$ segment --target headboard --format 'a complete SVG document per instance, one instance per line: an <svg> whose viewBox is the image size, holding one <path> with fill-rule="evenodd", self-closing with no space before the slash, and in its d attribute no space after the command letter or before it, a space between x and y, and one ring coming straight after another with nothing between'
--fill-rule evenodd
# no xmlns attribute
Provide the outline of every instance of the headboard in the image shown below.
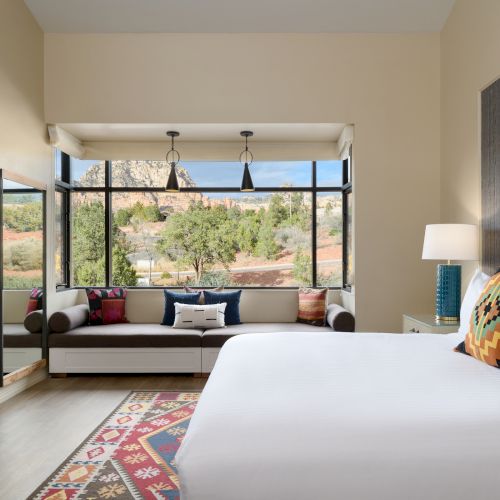
<svg viewBox="0 0 500 500"><path fill-rule="evenodd" d="M491 275L495 273L500 266L500 79L482 91L481 97L481 154L482 158L481 165L482 221L482 267L484 272Z"/></svg>

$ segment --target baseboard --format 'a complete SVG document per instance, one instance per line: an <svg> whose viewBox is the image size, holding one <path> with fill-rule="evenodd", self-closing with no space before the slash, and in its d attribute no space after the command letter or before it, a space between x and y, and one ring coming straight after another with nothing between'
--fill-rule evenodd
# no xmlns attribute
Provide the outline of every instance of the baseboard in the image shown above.
<svg viewBox="0 0 500 500"><path fill-rule="evenodd" d="M47 378L48 378L47 367L42 367L44 368L39 369L25 377L5 387L0 387L0 404L4 402L23 391Z"/></svg>

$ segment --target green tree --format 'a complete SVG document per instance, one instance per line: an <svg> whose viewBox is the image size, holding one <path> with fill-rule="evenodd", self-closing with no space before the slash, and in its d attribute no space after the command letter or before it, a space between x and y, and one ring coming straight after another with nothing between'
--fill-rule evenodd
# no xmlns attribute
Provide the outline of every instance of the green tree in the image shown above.
<svg viewBox="0 0 500 500"><path fill-rule="evenodd" d="M301 285L310 285L312 280L312 263L310 255L303 252L302 248L299 248L296 252L294 257L292 274L297 283Z"/></svg>
<svg viewBox="0 0 500 500"><path fill-rule="evenodd" d="M9 195L6 195L6 199L4 203L4 223L5 227L13 231L20 232L28 232L41 231L43 228L42 202L31 202L23 204L16 204L8 205L9 201Z"/></svg>
<svg viewBox="0 0 500 500"><path fill-rule="evenodd" d="M113 218L114 222L117 226L122 227L129 225L132 215L132 213L130 209L126 208L121 208L115 212L113 216Z"/></svg>
<svg viewBox="0 0 500 500"><path fill-rule="evenodd" d="M144 222L157 222L162 220L162 215L157 205L155 204L149 205L145 205L141 202L137 202L131 207L130 212L131 216L139 219Z"/></svg>
<svg viewBox="0 0 500 500"><path fill-rule="evenodd" d="M165 225L160 234L160 238L157 244L157 250L175 262L181 262L192 267L196 275L196 281L200 282L204 273L212 267L215 263L219 263L227 267L230 263L235 261L237 248L236 231L236 222L228 218L227 210L223 207L204 207L202 202L192 204L185 212L177 212L166 220Z"/></svg>
<svg viewBox="0 0 500 500"><path fill-rule="evenodd" d="M73 270L75 284L82 286L99 286L105 284L105 227L104 206L101 201L84 203L75 208L73 218ZM126 257L128 246L124 236L114 220L113 227L113 268L118 269L121 286L132 286L137 284L137 278L131 264ZM118 249L117 260L115 265L115 249ZM124 256L127 265L123 260Z"/></svg>
<svg viewBox="0 0 500 500"><path fill-rule="evenodd" d="M281 223L289 218L289 211L285 205L283 195L280 193L274 193L271 198L268 210L268 214L272 225L272 227L278 227Z"/></svg>
<svg viewBox="0 0 500 500"><path fill-rule="evenodd" d="M261 222L261 218L259 214L252 210L247 210L241 217L238 224L238 229L237 231L239 248L241 252L245 252L249 255L255 255L256 251L256 247L259 239L259 233Z"/></svg>
<svg viewBox="0 0 500 500"><path fill-rule="evenodd" d="M255 250L257 255L264 257L269 260L273 260L277 259L281 249L275 238L274 230L272 218L269 214L262 223L259 230L258 239Z"/></svg>
<svg viewBox="0 0 500 500"><path fill-rule="evenodd" d="M128 260L126 250L120 246L114 245L113 252L112 270L113 276L113 284L120 286L136 286L138 282L137 273Z"/></svg>

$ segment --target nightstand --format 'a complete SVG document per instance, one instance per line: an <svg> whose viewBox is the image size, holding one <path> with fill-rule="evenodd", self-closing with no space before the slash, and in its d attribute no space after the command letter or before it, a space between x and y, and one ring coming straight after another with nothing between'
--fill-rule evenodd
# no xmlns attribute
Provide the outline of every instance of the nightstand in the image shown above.
<svg viewBox="0 0 500 500"><path fill-rule="evenodd" d="M403 333L431 333L444 334L457 332L460 326L460 322L445 322L436 320L434 315L430 314L403 314Z"/></svg>

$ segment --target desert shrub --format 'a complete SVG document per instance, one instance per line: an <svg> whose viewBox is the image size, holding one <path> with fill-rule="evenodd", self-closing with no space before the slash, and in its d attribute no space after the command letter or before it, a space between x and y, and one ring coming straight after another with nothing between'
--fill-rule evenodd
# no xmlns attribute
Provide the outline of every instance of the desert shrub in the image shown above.
<svg viewBox="0 0 500 500"><path fill-rule="evenodd" d="M37 240L33 238L28 239L9 242L6 242L4 248L4 264L6 269L10 269L22 271L38 270L43 268L43 245L41 240Z"/></svg>
<svg viewBox="0 0 500 500"><path fill-rule="evenodd" d="M34 287L41 287L43 283L42 282L42 275L28 276L4 275L4 289L15 289L19 290L26 289L30 289Z"/></svg>
<svg viewBox="0 0 500 500"><path fill-rule="evenodd" d="M311 237L310 233L303 230L296 226L288 226L279 228L276 232L276 238L278 242L286 248L290 250L294 251L298 248L306 248L311 245Z"/></svg>

